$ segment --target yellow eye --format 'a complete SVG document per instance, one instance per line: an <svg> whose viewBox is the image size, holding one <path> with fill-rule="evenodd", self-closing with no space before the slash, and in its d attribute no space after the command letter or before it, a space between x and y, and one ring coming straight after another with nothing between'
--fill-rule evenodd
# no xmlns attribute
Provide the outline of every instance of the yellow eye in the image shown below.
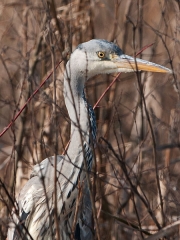
<svg viewBox="0 0 180 240"><path fill-rule="evenodd" d="M100 51L98 52L97 53L98 57L100 58L104 58L105 57L105 53Z"/></svg>

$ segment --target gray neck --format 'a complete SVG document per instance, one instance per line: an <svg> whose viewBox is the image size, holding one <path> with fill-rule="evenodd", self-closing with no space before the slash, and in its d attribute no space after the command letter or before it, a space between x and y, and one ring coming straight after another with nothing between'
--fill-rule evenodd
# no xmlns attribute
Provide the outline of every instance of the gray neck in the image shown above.
<svg viewBox="0 0 180 240"><path fill-rule="evenodd" d="M64 97L66 106L71 122L71 130L70 143L68 149L67 154L71 160L71 161L81 152L79 152L82 147L83 142L85 142L89 143L89 132L90 128L89 125L88 112L87 105L84 99L83 100L84 83L85 85L84 73L83 73L76 68L77 69L71 69L70 67L70 63L68 62L66 67L66 71L64 77Z"/></svg>

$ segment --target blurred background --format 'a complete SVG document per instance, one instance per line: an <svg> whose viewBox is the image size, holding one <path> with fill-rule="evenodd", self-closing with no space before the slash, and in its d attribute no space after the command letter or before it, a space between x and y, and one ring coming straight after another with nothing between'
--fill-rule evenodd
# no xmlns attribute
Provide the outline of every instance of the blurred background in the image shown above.
<svg viewBox="0 0 180 240"><path fill-rule="evenodd" d="M103 39L114 42L127 54L133 56L139 53L138 57L160 64L173 70L174 74L146 73L135 73L121 74L111 88L104 96L95 109L97 124L97 143L95 151L95 159L92 171L92 190L95 195L95 202L101 239L145 239L158 232L162 233L164 227L174 224L166 233L167 239L180 239L179 225L180 209L180 104L179 78L180 38L180 2L176 0L76 0L69 1L63 0L34 1L29 0L0 0L0 133L5 129L27 100L43 81L58 62L62 60L55 73L57 97L56 101L58 126L56 128L53 112L53 96L54 86L51 76L4 135L0 137L0 239L6 239L8 220L12 205L20 190L29 178L33 165L54 154L55 150L56 132L58 132L58 149L59 155L63 153L70 136L70 124L62 93L64 67L71 53L78 44L94 38ZM111 82L115 79L115 75L100 75L87 82L86 90L88 101L93 106Z"/></svg>

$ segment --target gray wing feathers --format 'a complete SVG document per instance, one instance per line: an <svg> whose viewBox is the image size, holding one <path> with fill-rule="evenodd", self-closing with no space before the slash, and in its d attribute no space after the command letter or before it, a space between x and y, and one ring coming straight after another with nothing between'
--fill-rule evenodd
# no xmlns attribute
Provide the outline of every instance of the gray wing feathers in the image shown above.
<svg viewBox="0 0 180 240"><path fill-rule="evenodd" d="M22 225L19 221L21 218L24 213L25 219L22 220L24 221L26 220L26 227L32 224L30 221L31 217L36 210L36 218L33 219L33 222L38 221L47 209L41 208L41 204L46 202L46 196L45 192L51 194L50 191L48 184L52 179L54 175L54 157L51 157L44 160L39 164L35 165L32 172L31 177L21 191L19 195L18 202L19 212L19 216L17 216L14 211L14 213L12 213L12 221L9 225L8 234L8 240L11 240L20 239L16 232L17 228L19 228L21 224ZM57 164L59 164L64 156L57 156ZM23 239L25 239L24 236ZM31 238L26 238L29 239Z"/></svg>
<svg viewBox="0 0 180 240"><path fill-rule="evenodd" d="M92 240L93 238L92 220L93 217L92 212L92 207L90 198L90 194L89 189L87 185L87 180L84 187L82 203L82 209L80 211L80 215L78 220L79 224L80 232L80 239L83 240Z"/></svg>

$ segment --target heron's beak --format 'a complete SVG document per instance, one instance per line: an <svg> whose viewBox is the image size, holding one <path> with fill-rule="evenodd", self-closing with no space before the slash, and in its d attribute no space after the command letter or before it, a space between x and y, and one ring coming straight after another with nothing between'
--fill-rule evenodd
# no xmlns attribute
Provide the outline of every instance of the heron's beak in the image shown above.
<svg viewBox="0 0 180 240"><path fill-rule="evenodd" d="M160 65L144 60L138 58L134 58L127 55L122 54L122 55L114 57L114 59L112 60L116 65L120 72L125 72L142 71L155 72L168 73L172 73L172 70L169 69Z"/></svg>

